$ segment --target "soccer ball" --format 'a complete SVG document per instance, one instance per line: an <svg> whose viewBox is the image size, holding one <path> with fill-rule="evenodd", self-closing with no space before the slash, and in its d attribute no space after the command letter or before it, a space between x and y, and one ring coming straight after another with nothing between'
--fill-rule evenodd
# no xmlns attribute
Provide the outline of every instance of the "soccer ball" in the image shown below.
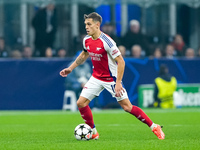
<svg viewBox="0 0 200 150"><path fill-rule="evenodd" d="M76 127L74 131L75 138L78 140L87 140L91 139L92 135L92 130L90 126L86 124L80 124L77 126Z"/></svg>

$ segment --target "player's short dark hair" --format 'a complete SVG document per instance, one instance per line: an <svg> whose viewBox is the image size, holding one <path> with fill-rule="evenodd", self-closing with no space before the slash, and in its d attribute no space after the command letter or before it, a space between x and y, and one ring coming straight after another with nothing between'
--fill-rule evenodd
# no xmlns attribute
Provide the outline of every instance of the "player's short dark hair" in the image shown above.
<svg viewBox="0 0 200 150"><path fill-rule="evenodd" d="M84 19L92 18L94 22L95 21L96 23L96 21L100 22L100 25L102 23L102 19L101 15L97 14L99 13L93 12L89 14L88 15L84 14Z"/></svg>

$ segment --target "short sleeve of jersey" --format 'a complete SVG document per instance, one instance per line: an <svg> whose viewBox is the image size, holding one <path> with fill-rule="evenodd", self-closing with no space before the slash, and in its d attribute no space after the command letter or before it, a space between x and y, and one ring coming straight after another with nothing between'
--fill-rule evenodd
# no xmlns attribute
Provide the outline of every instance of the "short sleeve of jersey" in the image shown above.
<svg viewBox="0 0 200 150"><path fill-rule="evenodd" d="M109 39L104 42L104 46L106 50L110 55L114 60L117 56L121 55L121 53L116 45L116 44L111 38L107 37Z"/></svg>

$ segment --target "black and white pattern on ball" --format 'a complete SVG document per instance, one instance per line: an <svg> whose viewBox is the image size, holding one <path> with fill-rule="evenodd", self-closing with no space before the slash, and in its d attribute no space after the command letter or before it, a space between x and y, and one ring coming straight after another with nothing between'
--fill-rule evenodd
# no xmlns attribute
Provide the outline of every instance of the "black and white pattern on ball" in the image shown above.
<svg viewBox="0 0 200 150"><path fill-rule="evenodd" d="M92 135L92 130L90 126L86 124L80 124L75 128L74 132L75 138L78 140L87 140L91 139Z"/></svg>

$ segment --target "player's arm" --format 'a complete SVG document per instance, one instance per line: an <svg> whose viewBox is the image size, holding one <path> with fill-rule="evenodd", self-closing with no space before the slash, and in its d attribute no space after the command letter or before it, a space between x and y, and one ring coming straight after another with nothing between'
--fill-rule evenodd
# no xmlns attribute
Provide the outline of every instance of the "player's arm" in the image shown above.
<svg viewBox="0 0 200 150"><path fill-rule="evenodd" d="M61 71L60 70L60 75L63 77L67 77L68 74L72 72L72 70L76 68L78 66L85 62L85 60L89 57L89 53L84 51L81 52L81 53L76 59L69 67L64 69Z"/></svg>
<svg viewBox="0 0 200 150"><path fill-rule="evenodd" d="M115 60L116 61L118 65L117 72L117 76L115 89L116 95L117 97L121 97L123 94L124 90L122 86L122 80L124 72L125 66L125 62L122 56L123 55L120 55L116 57Z"/></svg>

